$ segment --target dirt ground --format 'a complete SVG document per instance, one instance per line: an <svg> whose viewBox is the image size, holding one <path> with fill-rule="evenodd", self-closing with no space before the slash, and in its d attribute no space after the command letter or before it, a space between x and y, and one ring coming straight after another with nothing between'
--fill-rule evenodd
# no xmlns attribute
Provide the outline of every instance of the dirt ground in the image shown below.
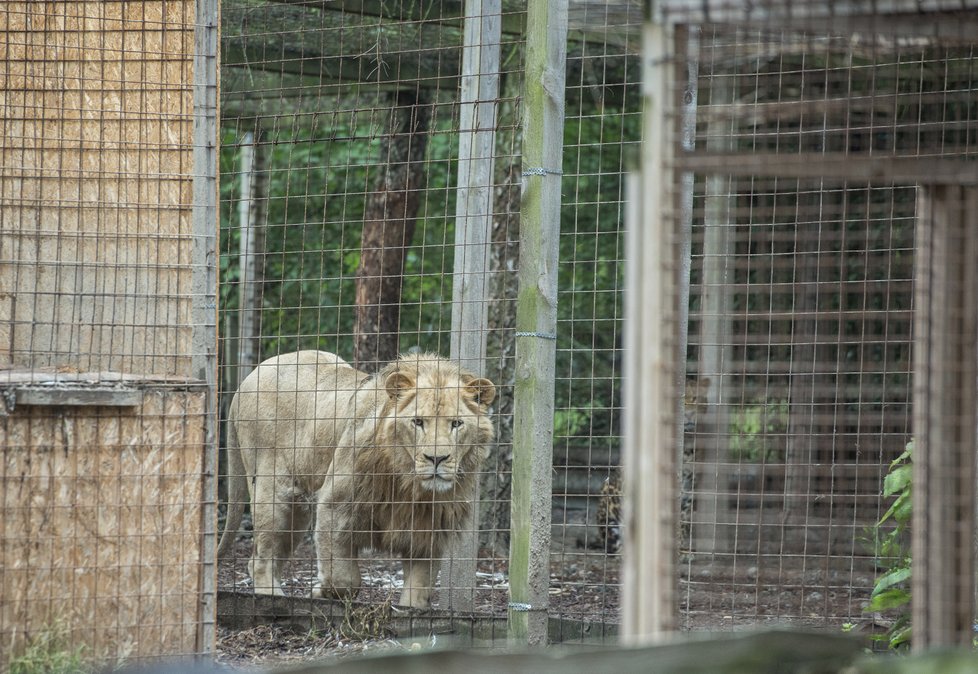
<svg viewBox="0 0 978 674"><path fill-rule="evenodd" d="M864 614L873 580L873 572L832 566L802 559L802 568L791 568L792 558L733 559L721 564L714 560L686 560L679 565L680 630L694 632L789 626L833 630L877 631L887 626L884 618ZM237 630L219 624L218 661L237 668L272 666L328 656L343 657L387 649L419 648L431 645L425 639L399 639L382 628L299 630L287 625L259 625ZM620 557L581 547L570 541L565 545L557 544L551 554L550 616L597 625L617 625L619 619ZM399 562L378 555L368 556L362 565L364 584L356 598L359 605L377 606L378 616L396 601L402 580ZM474 592L475 612L505 618L508 604L507 560L482 550ZM317 577L311 540L304 541L284 573L286 594L298 597L307 596ZM219 563L219 589L250 593L252 584L247 572L247 559L252 547L247 532L237 540L234 557Z"/></svg>

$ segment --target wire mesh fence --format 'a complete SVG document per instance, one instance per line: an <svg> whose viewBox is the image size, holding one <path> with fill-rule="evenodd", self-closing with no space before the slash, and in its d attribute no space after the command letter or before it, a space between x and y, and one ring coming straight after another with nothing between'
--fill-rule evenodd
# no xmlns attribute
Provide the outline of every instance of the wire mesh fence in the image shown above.
<svg viewBox="0 0 978 674"><path fill-rule="evenodd" d="M718 628L740 624L843 625L905 645L909 595L909 506L897 515L890 505L903 491L889 475L908 468L915 433L911 410L932 405L911 390L914 378L926 378L927 347L921 343L920 302L935 303L934 295L914 296L914 282L920 273L921 199L931 184L971 182L974 139L974 45L948 15L918 16L915 26L903 14L828 18L818 10L788 15L774 4L749 21L746 10L731 7L712 16L721 23L703 25L695 51L685 58L697 68L696 149L680 158L677 165L696 172L691 230L692 263L687 373L699 392L684 446L680 521L681 624L685 629ZM956 455L961 471L972 474L969 462ZM921 512L941 506L914 502ZM690 8L671 7L689 19Z"/></svg>
<svg viewBox="0 0 978 674"><path fill-rule="evenodd" d="M653 25L636 3L400 3L225 0L221 14L221 131L216 148L216 2L7 3L1 11L4 32L0 207L0 412L3 443L0 636L15 652L53 632L105 659L209 652L215 633L226 660L253 659L281 639L305 654L362 650L403 638L473 647L515 638L526 642L615 640L638 587L655 585L686 631L778 624L841 627L905 637L900 601L909 595L909 514L880 493L913 463L924 498L913 509L915 576L915 621L928 644L969 632L971 617L953 598L971 595L974 466L973 239L962 224L974 215L976 87L973 16L956 6L871 14L788 3L663 3ZM657 167L638 194L625 195L628 169L640 160ZM650 542L644 521L669 522L675 505L676 530ZM676 499L660 499L648 489L664 469ZM225 532L215 573L215 490ZM64 626L56 619L67 587L73 609ZM660 550L659 566L635 566L652 547ZM625 428L649 430L635 443Z"/></svg>
<svg viewBox="0 0 978 674"><path fill-rule="evenodd" d="M947 41L852 23L785 21L775 11L747 29L731 8L725 24L695 28L677 67L693 74L669 114L689 121L695 155L681 160L694 178L673 189L691 198L688 344L681 398L679 482L680 626L693 631L744 623L885 626L888 617L866 611L877 579L888 567L881 482L911 438L911 330L917 196L912 171L927 171L892 159L968 156L972 138L973 52L960 35ZM259 358L309 347L337 353L367 373L412 348L451 353L453 288L465 276L454 247L459 124L457 94L463 32L458 11L355 13L330 8L243 1L226 9L224 163L231 168L223 187L225 284L224 401ZM550 575L546 614L591 637L613 636L618 620L621 546L628 543L622 514L621 421L624 172L641 139L639 8L581 3L570 6L565 88L553 434L553 482L551 530L546 557ZM516 321L520 243L518 182L539 169L521 164L521 93L536 85L524 76L524 13L503 9L496 133L492 230L489 249L485 374L495 383L496 448L482 474L475 574L462 581L473 603L451 601L444 570L435 608L501 618L508 607L512 435ZM359 599L383 605L403 580L391 565L366 577ZM286 590L302 596L315 584L311 552ZM242 539L234 574L221 582L248 589L247 540ZM859 160L886 154L884 169Z"/></svg>
<svg viewBox="0 0 978 674"><path fill-rule="evenodd" d="M459 149L458 71L463 35L457 14L393 12L381 16L273 3L230 3L225 7L224 200L224 371L225 404L241 378L260 358L242 362L250 339L258 342L262 357L312 347L339 354L368 374L406 350L450 352L454 287L471 273L453 251L457 191L462 178L454 163ZM550 593L551 617L614 624L617 608L617 570L607 561L601 528L594 524L603 482L616 480L620 361L622 175L628 146L638 144L638 9L625 7L620 13L584 7L571 15L572 39L568 42L567 137L573 139L563 161L563 185L575 185L562 210L561 264L558 281L556 437L551 573L560 580ZM485 374L495 383L494 419L498 437L482 476L476 574L463 580L471 597L464 607L501 618L507 609L517 281L519 258L519 185L529 169L521 165L520 102L523 83L525 12L502 10L493 156L495 173L482 188L491 191L493 215L488 250L488 288ZM391 570L366 577L359 598L379 602L391 597ZM233 578L221 579L225 587L249 583L244 541ZM302 595L311 586L311 554L292 589ZM437 608L455 608L447 600L444 569ZM245 301L260 307L257 326ZM257 221L255 237L238 223ZM250 254L243 248L256 242L264 248ZM264 190L252 197L241 190Z"/></svg>
<svg viewBox="0 0 978 674"><path fill-rule="evenodd" d="M485 464L468 467L483 489L469 518L450 527L466 529L464 550L427 550L428 564L447 554L434 604L445 615L476 610L491 616L505 610L507 597L502 570L506 555L511 436L516 220L519 211L518 134L521 38L509 32L491 42L475 34L468 50L497 53L492 71L472 72L477 97L468 104L459 97L465 18L448 6L420 10L411 6L359 12L338 6L300 6L270 2L234 2L225 4L222 220L224 261L222 366L223 409L245 376L265 357L312 349L336 354L356 368L358 382L373 374L367 385L384 392L388 365L403 353L436 353L464 360L467 371L494 381L492 400L497 437ZM365 551L372 515L362 514L363 520L350 524L365 544L338 557L359 556L362 586L356 596L363 612L411 598L411 569L401 569L402 546L389 537ZM312 536L299 536L283 577L286 594L307 597L318 581ZM251 591L250 540L239 540L219 578L223 589ZM485 243L460 240L463 225L481 213L494 213ZM364 637L385 638L398 618L386 609L387 620L363 628ZM412 539L411 526L440 528L416 512L417 521L397 523L399 537ZM481 354L459 354L459 342L472 333L482 341ZM493 289L482 297L458 299L459 289L479 283ZM489 120L472 125L472 107L491 105ZM494 20L511 26L520 16L496 11ZM460 125L492 132L488 137L459 133ZM487 101L478 98L491 78L498 84ZM448 582L461 566L466 568L463 584ZM418 397L434 395L418 378ZM322 482L325 465L308 469ZM475 491L452 499L474 501ZM481 143L459 156L474 138ZM484 639L497 629L490 619ZM482 170L481 185L469 176ZM471 184L470 195L462 194L461 185ZM403 496L388 496L406 508ZM477 13L468 21L486 23ZM340 413L341 424L355 423Z"/></svg>

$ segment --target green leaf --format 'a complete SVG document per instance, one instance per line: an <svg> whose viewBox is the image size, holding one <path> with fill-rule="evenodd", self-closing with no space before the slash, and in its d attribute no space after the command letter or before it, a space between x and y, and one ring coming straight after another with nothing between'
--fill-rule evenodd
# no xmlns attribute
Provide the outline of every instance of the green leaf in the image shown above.
<svg viewBox="0 0 978 674"><path fill-rule="evenodd" d="M912 635L912 627L908 625L890 635L889 644L891 648L895 649L909 642Z"/></svg>
<svg viewBox="0 0 978 674"><path fill-rule="evenodd" d="M897 608L907 605L910 601L910 593L906 590L895 588L883 592L873 597L865 610L866 612L882 611Z"/></svg>
<svg viewBox="0 0 978 674"><path fill-rule="evenodd" d="M908 522L912 514L911 496L909 491L901 494L891 505L878 522L881 524L891 517L900 522Z"/></svg>
<svg viewBox="0 0 978 674"><path fill-rule="evenodd" d="M877 579L872 595L874 597L883 591L907 580L911 577L911 568L909 567L900 567L893 569Z"/></svg>
<svg viewBox="0 0 978 674"><path fill-rule="evenodd" d="M912 466L908 464L904 464L892 469L884 478L884 485L883 494L885 497L892 496L909 488L912 481Z"/></svg>

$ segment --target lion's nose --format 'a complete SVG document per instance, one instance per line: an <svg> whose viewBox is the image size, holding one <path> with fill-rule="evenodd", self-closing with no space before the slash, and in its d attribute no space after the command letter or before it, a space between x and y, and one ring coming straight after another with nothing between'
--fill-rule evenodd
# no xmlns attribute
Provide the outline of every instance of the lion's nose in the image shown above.
<svg viewBox="0 0 978 674"><path fill-rule="evenodd" d="M424 454L424 456L428 461L432 463L436 469L439 465L449 457L447 455L441 456L435 456Z"/></svg>

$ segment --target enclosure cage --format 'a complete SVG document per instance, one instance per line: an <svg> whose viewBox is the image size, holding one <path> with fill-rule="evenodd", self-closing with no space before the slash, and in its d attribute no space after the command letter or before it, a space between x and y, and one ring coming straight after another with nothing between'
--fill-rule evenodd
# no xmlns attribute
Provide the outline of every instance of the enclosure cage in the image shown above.
<svg viewBox="0 0 978 674"><path fill-rule="evenodd" d="M625 285L635 296L625 356L661 386L682 378L671 363L684 363L687 385L697 394L692 411L686 402L687 442L676 443L669 416L631 422L632 439L628 476L655 477L654 488L668 493L673 484L672 449L680 444L679 555L660 558L638 547L628 571L636 574L652 559L667 576L678 566L680 592L660 591L660 618L644 614L642 592L625 616L645 630L748 624L841 625L906 645L912 564L914 645L970 644L973 620L974 410L973 236L976 125L974 7L969 3L771 2L656 3L646 39L644 162L636 193L635 237L628 247L639 267L654 270ZM657 300L669 327L650 334L660 347L646 356L640 330L651 328L633 309ZM670 407L656 389L633 385L624 409L651 401ZM634 479L636 517L648 516L639 506L656 500ZM906 475L914 474L912 518ZM659 451L642 453L643 440ZM678 623L668 609L680 606Z"/></svg>
<svg viewBox="0 0 978 674"><path fill-rule="evenodd" d="M975 243L978 9L971 0L780 1L440 0L223 0L169 0L6 3L0 13L0 430L4 459L0 485L0 654L10 657L48 639L74 654L106 661L218 652L227 663L405 646L640 641L659 634L790 625L902 637L904 598L913 592L914 644L971 643L974 594L976 247ZM261 362L298 351L356 383L336 387L349 398L404 380L370 379L399 355L441 354L494 385L487 411L496 432L449 549L418 555L437 568L430 609L397 606L414 591L392 544L358 552L360 589L349 599L319 599L316 539L304 516L316 510L329 467L294 464L312 445L298 434L320 385L281 382L280 396L247 409L235 393L273 380L252 374ZM289 550L276 552L280 578L256 583L254 512L285 508ZM275 420L283 408L287 423L277 445L243 438L244 423ZM285 499L244 497L239 488L279 474L291 491ZM459 380L474 415L478 397L467 375ZM913 464L913 515L903 481ZM354 551L332 549L329 563L349 561ZM218 533L227 527L228 551L217 559Z"/></svg>
<svg viewBox="0 0 978 674"><path fill-rule="evenodd" d="M641 105L638 88L640 6L574 5L563 19L544 3L560 36L548 36L547 10L530 19L521 3L294 3L234 1L224 3L222 86L222 410L226 410L240 381L264 358L301 349L331 351L370 374L402 352L421 350L451 356L494 382L496 441L480 476L479 516L442 570L436 610L431 616L396 617L398 634L450 629L462 643L505 638L511 601L510 514L515 455L514 392L519 369L542 367L549 348L557 367L522 391L524 408L548 436L547 466L524 485L546 527L524 534L523 574L532 565L555 585L542 593L553 609L521 599L555 640L613 636L618 599L618 555L606 553L596 521L600 490L619 462L623 172L629 149L638 145ZM221 611L239 628L266 620L267 612L304 613L307 607L278 600L253 604L248 569L251 542L246 535L220 569ZM573 187L556 206L565 225L533 242L520 227L521 183L537 180ZM527 77L533 47L567 54L551 66L564 120L562 134L528 108ZM398 565L382 550L366 563L358 601L378 606L397 598ZM533 307L521 326L516 306L533 301L534 279L519 280L521 266L556 276L556 288L539 288L541 306L559 304L554 325L535 324ZM284 584L290 597L307 596L315 580L315 557L306 539ZM534 143L557 148L556 164L528 163L525 148ZM544 81L536 74L530 88L542 93ZM557 222L555 209L538 219Z"/></svg>
<svg viewBox="0 0 978 674"><path fill-rule="evenodd" d="M537 640L603 640L618 635L623 546L644 527L652 501L635 501L634 522L622 519L622 383L663 340L672 363L655 391L635 387L637 412L676 454L666 472L677 507L676 530L649 543L674 561L662 567L642 556L632 583L675 574L679 630L712 630L756 625L849 626L871 633L887 631L897 615L872 608L877 580L900 562L882 483L913 438L915 278L919 280L923 184L970 185L975 127L974 18L961 2L929 6L787 3L568 3L566 35L554 14L502 3L368 4L227 2L224 13L222 247L224 253L222 410L242 377L265 357L308 347L337 353L369 373L401 351L420 349L461 357L496 383L498 443L484 473L476 533L443 570L434 613L395 615L388 624L400 634L446 631L471 644L512 630L513 612L529 606ZM250 601L247 535L221 576L222 604L237 626L252 624L246 616L306 611L306 605ZM625 185L630 156L656 168L637 191L634 229L666 234L655 258L640 258L643 234L625 244ZM381 557L370 560L358 601L377 607L396 597L397 569ZM546 520L528 535L510 517L522 487L548 500ZM547 578L526 579L534 601L513 601L525 549L548 568ZM309 540L285 589L303 597L316 580ZM520 389L521 368L547 359L547 341L554 342L552 392L534 370L534 389ZM552 445L518 431L548 412L536 396L553 400ZM546 309L519 294L553 281L555 298L553 330L546 329ZM648 13L663 37L645 46L649 105L642 104L642 23ZM541 223L533 218L535 191L549 181L561 184ZM625 350L623 291L638 297L632 316L640 331ZM467 115L486 102L494 108L493 134L467 144L484 130ZM534 70L534 49L553 49L565 71ZM485 361L459 345L474 332L485 332ZM486 284L475 301L455 294L476 277ZM546 271L550 235L559 242L554 279ZM539 96L561 103L537 118L531 108ZM657 287L641 291L642 277L666 268ZM643 434L632 453L651 456L652 440ZM495 52L500 61L468 61L464 54ZM465 238L475 217L488 240ZM657 106L663 117L658 129L642 118ZM482 205L466 211L476 179ZM472 99L465 93L488 79L491 87ZM465 323L472 300L484 318ZM551 33L536 32L541 15L551 19ZM638 271L625 282L625 252Z"/></svg>

